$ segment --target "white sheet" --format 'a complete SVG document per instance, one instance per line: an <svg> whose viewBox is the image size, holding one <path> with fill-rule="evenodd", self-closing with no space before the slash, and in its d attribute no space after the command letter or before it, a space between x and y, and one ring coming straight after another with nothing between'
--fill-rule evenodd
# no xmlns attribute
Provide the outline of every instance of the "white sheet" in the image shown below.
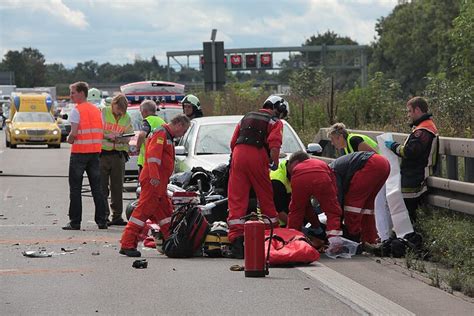
<svg viewBox="0 0 474 316"><path fill-rule="evenodd" d="M414 231L409 215L408 211L405 205L401 191L401 177L398 156L393 153L392 151L385 147L384 141L389 140L393 140L393 137L391 133L384 133L384 134L377 136L378 147L381 154L387 158L391 166L390 174L386 182L386 197L390 212L394 230L398 238L403 238L405 235Z"/></svg>

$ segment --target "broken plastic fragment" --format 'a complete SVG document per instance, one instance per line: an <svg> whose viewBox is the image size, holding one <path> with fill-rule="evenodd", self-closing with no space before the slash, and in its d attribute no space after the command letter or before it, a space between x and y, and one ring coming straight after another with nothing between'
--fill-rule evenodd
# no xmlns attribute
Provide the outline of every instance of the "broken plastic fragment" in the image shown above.
<svg viewBox="0 0 474 316"><path fill-rule="evenodd" d="M23 251L22 254L27 257L36 258L52 257L52 253L48 253L35 251Z"/></svg>
<svg viewBox="0 0 474 316"><path fill-rule="evenodd" d="M66 252L72 252L77 250L77 248L61 248L61 251Z"/></svg>

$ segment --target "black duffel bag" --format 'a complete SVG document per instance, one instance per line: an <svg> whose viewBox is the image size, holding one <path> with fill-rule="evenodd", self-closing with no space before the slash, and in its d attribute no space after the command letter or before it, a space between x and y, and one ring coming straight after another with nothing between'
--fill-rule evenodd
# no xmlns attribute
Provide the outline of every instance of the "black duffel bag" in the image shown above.
<svg viewBox="0 0 474 316"><path fill-rule="evenodd" d="M170 226L170 235L163 243L162 249L165 255L172 258L183 258L192 257L197 252L201 250L204 240L210 229L208 222L196 205L192 204L188 204L180 207L173 213Z"/></svg>

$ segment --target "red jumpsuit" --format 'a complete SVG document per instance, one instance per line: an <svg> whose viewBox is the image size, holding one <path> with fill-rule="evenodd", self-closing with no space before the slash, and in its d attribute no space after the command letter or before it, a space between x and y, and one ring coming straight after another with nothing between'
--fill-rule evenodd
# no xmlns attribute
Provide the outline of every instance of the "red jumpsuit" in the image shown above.
<svg viewBox="0 0 474 316"><path fill-rule="evenodd" d="M350 181L349 189L344 196L344 221L348 234L352 236L360 236L360 241L374 244L378 236L376 230L374 214L374 204L375 198L389 176L390 170L390 166L388 160L384 157L375 153L368 159L363 168L355 172Z"/></svg>
<svg viewBox="0 0 474 316"><path fill-rule="evenodd" d="M254 145L238 142L242 121L237 126L234 132L231 142L232 157L228 188L228 199L229 215L227 220L229 227L228 239L232 242L238 237L243 236L243 227L244 221L239 218L246 215L248 206L250 189L253 188L256 194L262 213L270 217L274 225L278 223L278 214L275 207L273 199L273 191L269 173L269 155L266 146L260 148ZM266 139L264 140L270 151L273 148L280 149L282 142L283 123L279 119L271 118L268 122L266 129ZM272 116L272 110L261 109L257 112ZM255 124L262 123L261 121Z"/></svg>
<svg viewBox="0 0 474 316"><path fill-rule="evenodd" d="M323 161L316 159L308 159L296 165L293 170L291 177L292 196L290 204L288 218L288 228L292 228L301 231L305 215L314 214L311 204L310 199L313 195L319 201L321 208L325 213L327 217L327 222L326 235L330 237L342 235L341 226L341 222L342 210L338 201L335 176L329 166Z"/></svg>
<svg viewBox="0 0 474 316"><path fill-rule="evenodd" d="M146 154L143 168L140 174L141 193L138 204L132 214L121 238L122 248L127 249L136 249L139 235L145 224L148 219L158 223L165 239L169 236L169 227L173 208L170 200L167 195L167 186L169 179L174 169L174 161L175 155L173 137L167 123L156 130L146 142ZM153 186L150 182L151 179L159 179L159 185Z"/></svg>

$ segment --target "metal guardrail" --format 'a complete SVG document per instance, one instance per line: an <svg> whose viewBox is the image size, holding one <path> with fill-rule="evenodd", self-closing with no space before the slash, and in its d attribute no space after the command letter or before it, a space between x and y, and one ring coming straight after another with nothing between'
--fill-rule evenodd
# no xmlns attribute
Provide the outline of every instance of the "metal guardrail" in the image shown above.
<svg viewBox="0 0 474 316"><path fill-rule="evenodd" d="M430 205L468 214L474 216L474 139L455 138L447 137L440 137L439 160L442 164L441 156L446 156L444 168L438 168L438 173L434 176L429 176L427 182L429 189L427 200ZM333 161L336 151L332 145L327 135L329 128L321 128L315 136L314 142L320 143L323 148L323 157L317 157L327 162ZM375 131L347 130L350 132L366 135L374 139L384 132ZM397 133L392 133L395 141L403 143L409 134ZM464 181L459 181L459 159L464 159ZM441 169L446 169L446 177L441 177Z"/></svg>

